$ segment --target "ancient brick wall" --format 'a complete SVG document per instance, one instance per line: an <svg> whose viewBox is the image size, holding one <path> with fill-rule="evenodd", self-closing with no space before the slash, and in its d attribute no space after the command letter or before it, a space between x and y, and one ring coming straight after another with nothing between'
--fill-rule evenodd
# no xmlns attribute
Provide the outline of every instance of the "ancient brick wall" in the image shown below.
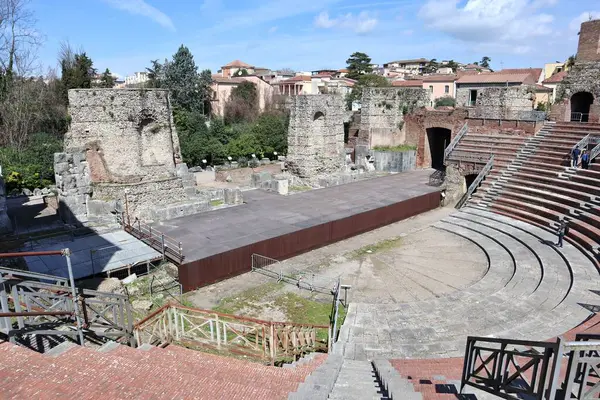
<svg viewBox="0 0 600 400"><path fill-rule="evenodd" d="M146 179L164 178L175 175L175 165L181 160L178 137L174 127L168 91L153 89L69 89L69 111L71 118L71 126L65 137L65 151L69 153L86 151L89 164L91 179L96 182L134 182Z"/></svg>
<svg viewBox="0 0 600 400"><path fill-rule="evenodd" d="M600 97L600 61L579 62L579 59L574 65L557 88L556 101L551 110L550 116L552 120L559 121L570 121L572 108L571 100L574 95L584 92L590 93L593 97L594 101L590 108L589 122L600 122L600 100L597 99Z"/></svg>
<svg viewBox="0 0 600 400"><path fill-rule="evenodd" d="M339 171L345 164L344 135L344 122L349 119L345 109L345 103L342 96L334 95L322 95L316 96L300 95L289 98L287 105L290 110L290 116L288 134L288 152L286 164L290 171L298 176L308 178Z"/></svg>
<svg viewBox="0 0 600 400"><path fill-rule="evenodd" d="M531 121L509 120L500 120L478 119L474 118L467 120L469 128L469 134L482 134L486 135L495 134L508 134L520 136L531 136L538 132L543 127L544 121Z"/></svg>
<svg viewBox="0 0 600 400"><path fill-rule="evenodd" d="M405 122L405 116L417 109L424 107L429 103L429 95L426 90L417 88L393 88L363 88L361 115L360 138L368 138L367 143L358 143L365 144L372 148L378 146L392 146L404 143L406 139Z"/></svg>
<svg viewBox="0 0 600 400"><path fill-rule="evenodd" d="M577 63L588 62L595 62L600 61L600 20L595 20L582 23L580 28L578 49L577 54Z"/></svg>
<svg viewBox="0 0 600 400"><path fill-rule="evenodd" d="M426 168L431 166L431 154L427 130L433 128L443 128L451 131L451 139L453 139L465 123L469 112L463 108L449 110L432 110L422 109L406 116L405 120L406 138L406 144L417 145L416 164L418 168Z"/></svg>

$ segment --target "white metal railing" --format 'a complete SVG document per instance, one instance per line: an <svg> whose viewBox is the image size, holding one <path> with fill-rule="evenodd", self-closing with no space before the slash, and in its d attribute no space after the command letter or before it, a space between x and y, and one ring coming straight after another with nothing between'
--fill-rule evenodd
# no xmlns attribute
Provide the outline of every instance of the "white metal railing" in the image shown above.
<svg viewBox="0 0 600 400"><path fill-rule="evenodd" d="M600 155L600 143L598 143L590 152L590 161L591 161L595 158Z"/></svg>
<svg viewBox="0 0 600 400"><path fill-rule="evenodd" d="M465 194L459 201L456 206L457 210L458 209L462 208L469 198L473 193L479 186L483 180L491 170L493 168L494 156L495 155L491 155L489 160L480 172L476 178L470 186Z"/></svg>
<svg viewBox="0 0 600 400"><path fill-rule="evenodd" d="M460 141L468 131L468 124L466 121L463 126L459 131L455 137L446 148L444 152L444 164L448 156L449 156Z"/></svg>
<svg viewBox="0 0 600 400"><path fill-rule="evenodd" d="M588 122L589 118L589 113L573 112L571 112L571 122Z"/></svg>
<svg viewBox="0 0 600 400"><path fill-rule="evenodd" d="M189 342L219 349L229 349L246 354L272 360L293 355L297 356L310 352L328 350L330 337L329 326L325 326L267 321L220 313L209 310L196 309L172 303L168 303L135 325L134 332L135 339L138 346L145 343L157 345L168 343L175 341Z"/></svg>

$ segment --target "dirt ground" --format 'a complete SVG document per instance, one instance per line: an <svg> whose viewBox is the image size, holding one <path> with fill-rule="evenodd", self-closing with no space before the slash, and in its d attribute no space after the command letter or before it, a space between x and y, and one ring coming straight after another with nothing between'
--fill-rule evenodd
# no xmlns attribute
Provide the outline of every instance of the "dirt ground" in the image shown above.
<svg viewBox="0 0 600 400"><path fill-rule="evenodd" d="M467 286L481 277L487 269L487 258L474 244L431 226L436 222L451 213L453 209L439 209L348 239L269 266L269 271L311 282L325 290L312 292L289 283L278 283L276 279L253 271L203 288L186 295L187 300L198 308L211 309L268 320L291 320L295 322L320 323L325 317L317 314L330 313L332 296L325 289L333 287L339 276L342 284L351 286L348 292L349 301L372 303L390 303L416 301L444 294Z"/></svg>

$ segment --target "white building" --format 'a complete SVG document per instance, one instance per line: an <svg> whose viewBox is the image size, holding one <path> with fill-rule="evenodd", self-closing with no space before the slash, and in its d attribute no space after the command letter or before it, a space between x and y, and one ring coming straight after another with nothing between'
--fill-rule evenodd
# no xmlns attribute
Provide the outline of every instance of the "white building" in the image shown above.
<svg viewBox="0 0 600 400"><path fill-rule="evenodd" d="M135 72L134 74L126 77L125 80L125 84L126 86L135 85L141 84L146 82L149 80L148 73L146 72Z"/></svg>

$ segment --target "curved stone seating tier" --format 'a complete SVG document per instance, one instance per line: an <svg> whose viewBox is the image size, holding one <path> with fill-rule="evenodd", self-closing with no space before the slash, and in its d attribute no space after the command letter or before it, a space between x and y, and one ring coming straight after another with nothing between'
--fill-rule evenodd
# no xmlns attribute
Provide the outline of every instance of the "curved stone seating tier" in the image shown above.
<svg viewBox="0 0 600 400"><path fill-rule="evenodd" d="M567 331L588 318L591 312L578 303L591 304L597 296L590 291L599 287L594 284L597 271L592 262L568 242L563 249L555 249L544 242L555 239L548 232L533 225L511 219L495 213L469 207L439 222L435 226L472 241L486 252L489 262L488 271L480 280L465 289L433 299L401 304L350 304L346 321L340 333L341 348L346 358L364 359L375 357L420 357L424 358L459 356L463 354L465 340L467 335L496 336L510 334L510 337L533 340L545 340Z"/></svg>

